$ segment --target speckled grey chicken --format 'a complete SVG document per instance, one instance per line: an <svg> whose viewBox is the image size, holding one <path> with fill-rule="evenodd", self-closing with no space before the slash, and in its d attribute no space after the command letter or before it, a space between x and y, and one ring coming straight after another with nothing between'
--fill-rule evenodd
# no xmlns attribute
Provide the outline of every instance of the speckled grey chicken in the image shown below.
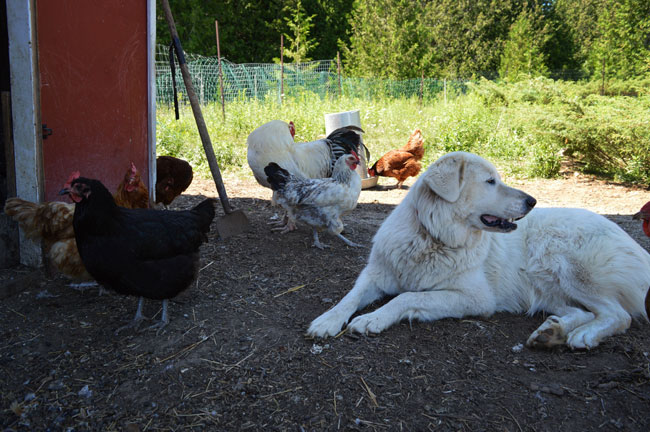
<svg viewBox="0 0 650 432"><path fill-rule="evenodd" d="M354 153L341 156L336 163L331 177L319 179L305 179L294 175L277 164L272 162L264 168L269 183L275 192L277 203L287 211L290 225L295 221L301 221L312 227L315 247L322 249L327 246L319 242L318 231L325 230L338 237L350 246L357 247L361 246L344 237L341 233L344 227L341 215L355 208L361 191L361 180L359 175L355 170L359 162L358 156ZM288 226L283 232L290 230Z"/></svg>

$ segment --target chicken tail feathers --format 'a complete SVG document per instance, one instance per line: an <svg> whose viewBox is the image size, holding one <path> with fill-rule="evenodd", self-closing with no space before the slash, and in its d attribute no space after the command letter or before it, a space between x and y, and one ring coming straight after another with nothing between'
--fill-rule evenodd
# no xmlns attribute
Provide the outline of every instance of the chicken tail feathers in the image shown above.
<svg viewBox="0 0 650 432"><path fill-rule="evenodd" d="M328 143L334 155L334 160L337 160L342 154L349 154L353 151L358 154L359 152L360 135L355 131L362 129L352 126L347 126L335 130L327 136Z"/></svg>
<svg viewBox="0 0 650 432"><path fill-rule="evenodd" d="M199 216L198 222L198 226L203 233L208 232L211 224L215 216L215 206L216 200L213 198L208 198L203 201L194 207L191 211Z"/></svg>
<svg viewBox="0 0 650 432"><path fill-rule="evenodd" d="M32 239L47 238L70 238L74 236L72 229L72 219L75 205L61 202L35 203L18 198L7 198L4 209L6 214L14 219L24 231L27 237Z"/></svg>
<svg viewBox="0 0 650 432"><path fill-rule="evenodd" d="M370 156L369 151L365 145L364 145L358 132L363 133L363 129L353 125L349 125L335 130L327 136L326 141L330 149L331 158L330 175L333 170L335 163L342 155L355 153L358 154L365 153L365 160L369 160Z"/></svg>
<svg viewBox="0 0 650 432"><path fill-rule="evenodd" d="M290 179L291 175L288 171L284 169L277 164L271 161L264 169L264 171L267 176L267 180L271 186L272 190L279 190L283 188Z"/></svg>

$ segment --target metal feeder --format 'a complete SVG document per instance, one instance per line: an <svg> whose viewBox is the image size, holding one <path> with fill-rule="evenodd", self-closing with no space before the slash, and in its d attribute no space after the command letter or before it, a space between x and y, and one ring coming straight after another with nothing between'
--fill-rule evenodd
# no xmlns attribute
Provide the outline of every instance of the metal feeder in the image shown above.
<svg viewBox="0 0 650 432"><path fill-rule="evenodd" d="M324 115L325 119L326 135L328 135L335 130L342 127L351 125L361 128L359 109L343 112L326 114ZM376 176L370 177L368 173L366 156L364 151L359 151L358 154L360 162L356 169L362 180L362 189L372 188L377 185L378 179ZM360 141L363 142L363 134L359 132L360 137Z"/></svg>

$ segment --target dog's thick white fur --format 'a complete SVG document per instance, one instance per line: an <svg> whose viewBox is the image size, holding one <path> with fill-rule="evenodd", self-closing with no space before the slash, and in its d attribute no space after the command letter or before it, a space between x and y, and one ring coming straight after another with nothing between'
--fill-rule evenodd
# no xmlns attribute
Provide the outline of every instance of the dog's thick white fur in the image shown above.
<svg viewBox="0 0 650 432"><path fill-rule="evenodd" d="M336 335L356 311L386 295L397 296L373 312L356 317L346 326L353 331L378 333L404 319L429 321L448 317L487 316L499 311L536 313L541 310L552 315L528 338L527 345L549 347L565 343L573 349L595 348L605 337L624 332L630 325L633 317L647 320L644 310L644 296L650 285L650 255L617 225L606 218L586 210L552 208L531 210L536 201L524 192L504 185L493 165L473 153L456 152L442 156L418 179L404 199L385 220L375 236L368 263L359 276L353 288L339 303L312 322L307 333L318 338ZM512 222L527 215L516 225Z"/></svg>

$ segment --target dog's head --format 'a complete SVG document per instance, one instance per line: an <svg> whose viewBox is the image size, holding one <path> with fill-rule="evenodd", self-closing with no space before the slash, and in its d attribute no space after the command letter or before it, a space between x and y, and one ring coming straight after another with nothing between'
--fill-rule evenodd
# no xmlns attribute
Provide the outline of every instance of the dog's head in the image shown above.
<svg viewBox="0 0 650 432"><path fill-rule="evenodd" d="M435 195L433 202L428 203L439 209L429 215L433 218L439 218L431 223L438 224L451 223L464 226L469 229L499 232L509 232L517 228L515 221L525 216L536 205L536 200L525 192L504 185L495 167L484 159L474 154L462 152L455 152L444 155L431 165L423 175L419 187L421 195ZM417 210L424 204L421 200Z"/></svg>

